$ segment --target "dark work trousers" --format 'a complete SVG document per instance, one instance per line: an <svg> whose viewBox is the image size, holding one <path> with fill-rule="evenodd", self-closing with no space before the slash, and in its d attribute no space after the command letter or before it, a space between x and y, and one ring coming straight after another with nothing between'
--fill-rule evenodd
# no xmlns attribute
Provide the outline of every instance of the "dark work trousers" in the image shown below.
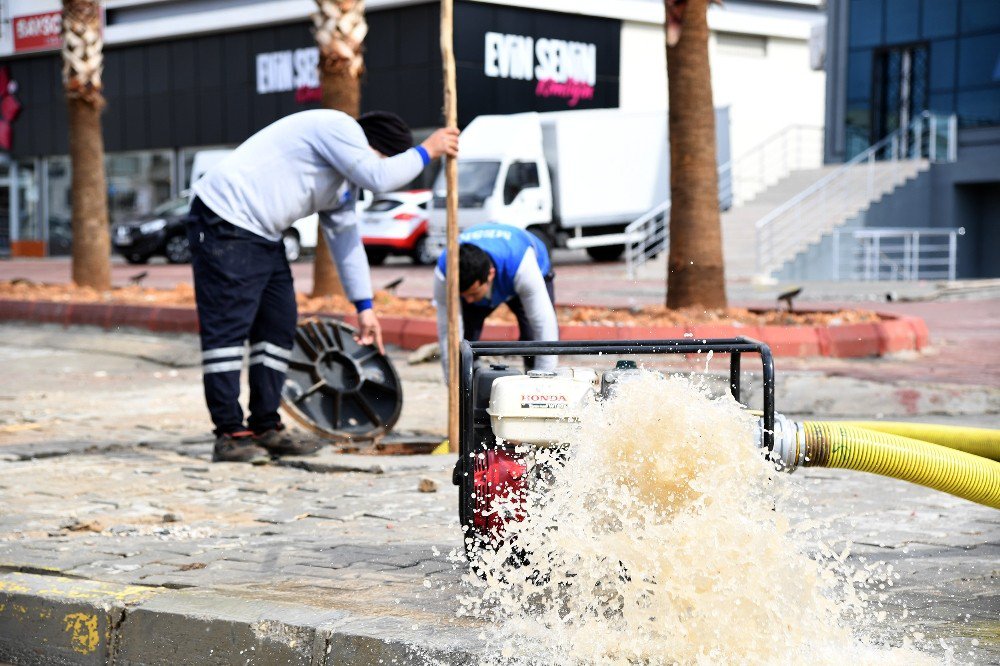
<svg viewBox="0 0 1000 666"><path fill-rule="evenodd" d="M243 411L239 403L240 379L247 340L250 346L249 369L249 428L257 433L274 428L280 423L278 409L297 320L297 311L292 276L281 241L274 242L226 222L196 198L192 203L187 229L190 244L200 330L205 398L217 435L244 429Z"/></svg>
<svg viewBox="0 0 1000 666"><path fill-rule="evenodd" d="M478 341L481 337L485 319L497 308L472 304L461 301L461 312L463 321L464 339L471 341ZM516 317L519 331L519 341L536 340L536 334L527 318L523 305L519 297L515 295L512 299L507 301L506 304ZM554 272L550 272L544 279L549 298L554 308ZM536 358L532 356L525 356L525 368L529 370L534 368Z"/></svg>

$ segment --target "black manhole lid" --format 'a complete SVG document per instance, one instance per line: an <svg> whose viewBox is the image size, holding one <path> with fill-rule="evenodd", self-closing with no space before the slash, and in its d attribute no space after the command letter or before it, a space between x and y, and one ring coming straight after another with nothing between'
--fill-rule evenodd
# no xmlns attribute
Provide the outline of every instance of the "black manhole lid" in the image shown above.
<svg viewBox="0 0 1000 666"><path fill-rule="evenodd" d="M310 318L299 323L282 394L282 405L288 414L306 427L326 436L338 439L364 439L378 437L387 432L398 420L402 404L402 384L391 362L373 346L361 346L353 338L356 329L337 320L324 318Z"/></svg>

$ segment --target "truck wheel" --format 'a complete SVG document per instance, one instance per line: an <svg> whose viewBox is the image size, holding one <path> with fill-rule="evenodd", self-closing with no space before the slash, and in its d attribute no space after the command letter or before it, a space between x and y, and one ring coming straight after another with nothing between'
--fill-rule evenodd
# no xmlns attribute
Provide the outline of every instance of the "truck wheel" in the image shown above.
<svg viewBox="0 0 1000 666"><path fill-rule="evenodd" d="M592 247L586 248L586 252L594 261L601 262L609 262L616 261L620 258L624 251L624 245L608 245L610 246Z"/></svg>
<svg viewBox="0 0 1000 666"><path fill-rule="evenodd" d="M168 238L164 246L164 253L169 263L174 264L190 263L191 259L191 252L189 242L187 236L182 233Z"/></svg>
<svg viewBox="0 0 1000 666"><path fill-rule="evenodd" d="M388 255L388 250L384 248L365 246L365 251L370 265L377 266L382 265L385 261Z"/></svg>
<svg viewBox="0 0 1000 666"><path fill-rule="evenodd" d="M535 236L542 241L551 260L553 248L553 241L551 236L544 227L536 226L528 227L527 231Z"/></svg>

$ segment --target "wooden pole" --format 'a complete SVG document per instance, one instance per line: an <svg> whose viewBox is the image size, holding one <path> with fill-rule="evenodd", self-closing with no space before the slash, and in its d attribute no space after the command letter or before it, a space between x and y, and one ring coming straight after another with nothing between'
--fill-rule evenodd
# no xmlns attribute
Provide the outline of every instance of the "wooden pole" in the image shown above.
<svg viewBox="0 0 1000 666"><path fill-rule="evenodd" d="M449 421L448 426L449 448L450 452L458 452L459 436L459 398L459 336L458 325L460 293L458 287L458 225L457 218L458 200L457 163L455 158L445 157L445 170L447 189L446 205L447 221L446 271L448 334L447 344L448 356ZM456 72L453 44L453 0L441 0L441 21L440 32L444 85L444 120L447 127L457 127L457 105Z"/></svg>

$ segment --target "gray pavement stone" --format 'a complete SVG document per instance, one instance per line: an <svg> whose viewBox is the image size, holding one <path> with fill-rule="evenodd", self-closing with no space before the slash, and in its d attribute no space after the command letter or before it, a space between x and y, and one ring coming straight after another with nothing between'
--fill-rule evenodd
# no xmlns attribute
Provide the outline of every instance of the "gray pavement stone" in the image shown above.
<svg viewBox="0 0 1000 666"><path fill-rule="evenodd" d="M196 372L190 372L176 410L161 417L144 414L137 404L170 401L177 389L146 376L121 383L144 398L123 403L132 424L119 429L103 417L73 421L68 425L75 439L50 443L43 430L28 430L0 443L0 452L19 451L26 454L0 458L0 583L21 572L83 576L80 585L138 587L154 596L140 603L106 594L99 603L125 613L106 620L123 642L98 645L124 662L143 660L140 641L162 621L176 637L185 625L216 636L238 636L221 648L224 659L245 659L260 652L276 660L310 659L309 663L434 663L470 663L483 647L480 622L454 617L463 572L447 556L461 545L454 489L450 482L452 456L390 457L336 455L327 451L297 466L269 465L258 467L208 464L211 442L197 420L203 417ZM791 519L816 518L825 524L818 531L835 544L851 543L852 561L863 557L891 562L902 577L891 591L889 604L908 611L927 632L964 646L977 639L981 663L1000 662L1000 643L988 641L1000 633L1000 513L903 483L848 471L805 469L794 474L811 504L794 510ZM92 412L117 410L122 391L88 390L88 406L73 402L63 384L73 380L76 391L107 379L93 376L95 356L67 353L58 360L71 370L40 391L0 402L0 425L27 414L43 424L56 423L35 404L42 391ZM136 372L125 355L99 359L109 374ZM822 396L824 378L814 377L794 388L805 395L816 382L812 405ZM427 476L439 484L437 493L418 493L419 480ZM176 434L154 439L141 419ZM421 366L427 383L439 382L439 367ZM998 415L979 414L974 424L997 427ZM188 599L219 599L219 614ZM44 602L69 608L73 600L41 595ZM23 649L7 641L0 625L0 650ZM847 385L831 382L823 390L849 392ZM164 655L184 637L161 645ZM66 634L65 623L43 625ZM272 622L262 636L252 626ZM0 588L1 603L14 592ZM31 457L39 449L54 457ZM98 613L90 606L72 612Z"/></svg>

